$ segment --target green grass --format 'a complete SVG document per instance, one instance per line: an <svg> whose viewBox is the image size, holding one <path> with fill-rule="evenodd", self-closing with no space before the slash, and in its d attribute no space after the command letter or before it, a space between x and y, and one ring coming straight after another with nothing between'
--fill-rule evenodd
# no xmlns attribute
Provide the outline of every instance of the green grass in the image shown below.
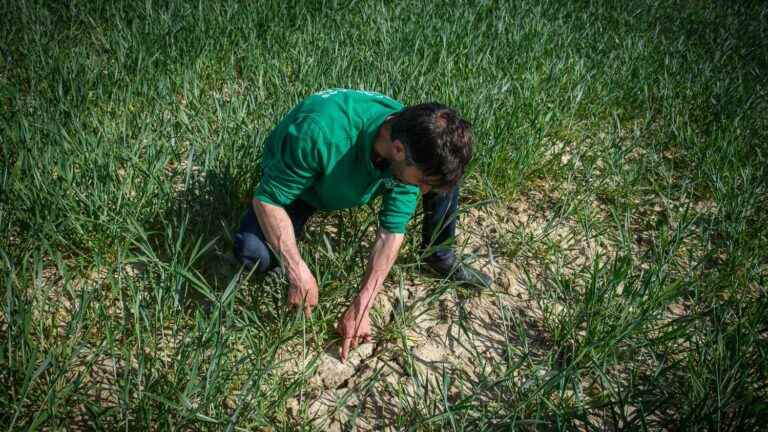
<svg viewBox="0 0 768 432"><path fill-rule="evenodd" d="M259 2L255 3L117 2L8 2L0 5L0 155L0 274L3 294L0 312L0 424L9 430L64 429L78 424L90 429L308 430L318 427L306 409L317 357L336 341L332 326L352 295L361 276L375 218L372 207L316 218L302 249L321 286L321 304L311 322L284 310L284 282L251 277L242 288L220 256L229 253L241 212L258 179L261 142L274 124L303 96L331 86L378 90L410 104L433 99L454 106L476 126L477 154L462 192L462 205L505 214L509 206L525 200L536 222L502 225L485 241L498 257L515 264L540 317L503 307L496 323L506 336L498 343L505 360L490 363L477 351L478 377L447 367L433 383L411 369L409 386L392 387L390 427L420 430L605 430L758 430L768 416L768 302L765 289L768 272L768 154L766 3L688 1L504 2ZM406 334L419 307L438 308L438 298L460 299L474 295L416 274L415 236L410 236L386 289L395 292L411 277L432 287L425 296L394 306L394 320L379 332L390 353L411 360ZM278 347L299 344L310 360L304 374L281 374ZM378 384L374 373L369 383L348 392L360 397ZM458 310L456 320L469 326L471 311ZM286 413L287 403L302 400L298 413Z"/></svg>

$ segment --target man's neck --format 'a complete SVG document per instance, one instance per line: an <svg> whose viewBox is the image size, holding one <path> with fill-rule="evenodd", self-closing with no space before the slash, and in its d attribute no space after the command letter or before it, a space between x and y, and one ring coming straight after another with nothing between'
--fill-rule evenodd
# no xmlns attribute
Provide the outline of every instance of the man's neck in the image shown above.
<svg viewBox="0 0 768 432"><path fill-rule="evenodd" d="M372 145L371 154L371 161L375 168L383 171L389 168L390 162L387 157L383 156L386 154L386 146L388 141L390 126L386 120L380 128Z"/></svg>

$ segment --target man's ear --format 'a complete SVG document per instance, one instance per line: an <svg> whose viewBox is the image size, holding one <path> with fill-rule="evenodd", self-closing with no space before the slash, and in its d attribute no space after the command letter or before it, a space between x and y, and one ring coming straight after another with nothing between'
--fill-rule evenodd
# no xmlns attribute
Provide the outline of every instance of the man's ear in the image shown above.
<svg viewBox="0 0 768 432"><path fill-rule="evenodd" d="M392 155L394 161L403 161L406 157L406 153L404 144L399 140L393 140L392 143Z"/></svg>

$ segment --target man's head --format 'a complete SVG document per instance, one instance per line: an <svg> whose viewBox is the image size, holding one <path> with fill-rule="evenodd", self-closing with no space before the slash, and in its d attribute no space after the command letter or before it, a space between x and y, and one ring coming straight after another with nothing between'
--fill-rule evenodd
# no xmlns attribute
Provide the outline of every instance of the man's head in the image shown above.
<svg viewBox="0 0 768 432"><path fill-rule="evenodd" d="M401 182L418 185L424 193L433 188L444 192L452 189L461 179L473 153L473 142L471 125L460 117L455 111L444 105L433 103L425 103L408 107L396 115L390 122L390 139L392 144L391 163L393 173Z"/></svg>

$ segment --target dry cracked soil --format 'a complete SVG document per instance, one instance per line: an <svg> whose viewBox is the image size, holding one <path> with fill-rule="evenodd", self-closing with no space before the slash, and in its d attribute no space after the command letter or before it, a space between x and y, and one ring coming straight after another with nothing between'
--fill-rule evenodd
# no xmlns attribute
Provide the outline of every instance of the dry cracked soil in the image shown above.
<svg viewBox="0 0 768 432"><path fill-rule="evenodd" d="M533 342L545 339L545 333L538 323L542 315L537 304L529 298L526 279L513 262L498 255L489 239L495 237L499 230L531 225L535 218L523 200L514 206L471 209L462 216L461 248L472 261L471 265L493 276L494 282L490 289L482 291L457 288L441 289L445 282L415 278L400 284L387 283L377 299L372 315L375 337L374 342L361 345L352 352L346 363L339 362L338 346L330 345L321 355L310 358L299 345L285 346L280 354L285 373L296 374L310 372L307 391L288 402L288 415L312 419L315 428L331 431L350 430L387 430L407 418L407 412L420 402L435 397L435 392L450 403L459 397L461 386L474 386L486 373L500 366L509 345L520 345L518 329L512 324L512 316L525 323L526 339ZM443 384L446 375L461 378L448 385ZM483 395L474 395L482 400Z"/></svg>

